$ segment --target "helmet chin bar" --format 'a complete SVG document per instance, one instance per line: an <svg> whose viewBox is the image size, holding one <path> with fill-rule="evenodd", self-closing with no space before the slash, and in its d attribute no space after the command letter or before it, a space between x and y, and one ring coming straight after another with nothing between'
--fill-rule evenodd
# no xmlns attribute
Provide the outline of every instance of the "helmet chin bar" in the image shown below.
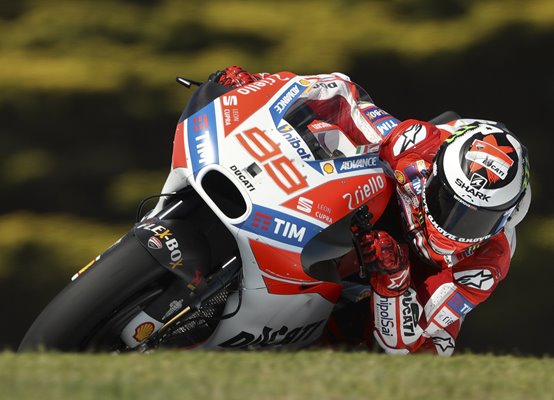
<svg viewBox="0 0 554 400"><path fill-rule="evenodd" d="M433 248L435 247L443 249L448 255L451 247L450 242L456 242L462 247L468 247L474 244L480 243L488 239L492 236L491 232L485 235L470 238L460 236L450 232L439 224L435 219L428 204L427 193L431 180L435 179L435 184L442 185L435 175L429 179L425 179L424 186L425 188L422 193L422 200L423 208L427 230L435 231L435 245L434 247L430 240L430 244ZM451 201L455 202L456 206L465 208L465 210L475 209L477 213L477 208L462 201L444 188L443 191L453 197ZM456 252L461 250L459 247ZM442 255L442 252L436 252ZM438 239L440 238L444 238L444 240Z"/></svg>

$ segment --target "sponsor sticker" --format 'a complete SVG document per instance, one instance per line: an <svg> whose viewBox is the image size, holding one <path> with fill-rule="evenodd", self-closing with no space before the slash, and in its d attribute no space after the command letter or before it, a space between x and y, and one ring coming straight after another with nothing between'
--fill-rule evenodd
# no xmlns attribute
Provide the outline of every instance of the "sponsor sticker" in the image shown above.
<svg viewBox="0 0 554 400"><path fill-rule="evenodd" d="M335 172L335 168L333 163L329 162L324 162L322 168L323 172L327 174L331 174Z"/></svg>
<svg viewBox="0 0 554 400"><path fill-rule="evenodd" d="M240 224L241 228L265 237L294 246L304 246L313 236L321 231L321 227L285 213L254 204L252 212L248 219ZM303 204L307 207L307 202Z"/></svg>
<svg viewBox="0 0 554 400"><path fill-rule="evenodd" d="M384 297L374 294L373 305L373 311L375 322L375 326L384 342L389 346L392 347L396 346L398 339L396 332L397 325L396 324L396 306L397 298L393 297Z"/></svg>
<svg viewBox="0 0 554 400"><path fill-rule="evenodd" d="M395 118L391 117L389 118L376 124L375 126L379 132L384 138L386 136L401 122Z"/></svg>
<svg viewBox="0 0 554 400"><path fill-rule="evenodd" d="M515 162L507 155L515 151L513 147L509 146L498 146L495 136L489 135L482 140L475 139L472 144L470 150L466 153L465 158L473 163L470 164L470 172L475 172L483 167L487 169L487 173L489 181L494 182L505 179L509 169Z"/></svg>
<svg viewBox="0 0 554 400"><path fill-rule="evenodd" d="M283 326L278 329L270 327L264 326L261 332L252 332L242 331L229 339L217 345L224 348L241 348L249 346L269 346L286 345L311 339L315 332L326 322L322 320L310 324L298 327L293 327Z"/></svg>
<svg viewBox="0 0 554 400"><path fill-rule="evenodd" d="M471 176L470 182L470 186L478 190L484 188L482 187L488 182L486 178L479 174L475 173Z"/></svg>
<svg viewBox="0 0 554 400"><path fill-rule="evenodd" d="M141 342L147 338L154 332L155 326L152 322L144 322L136 327L135 330L133 337L137 342Z"/></svg>
<svg viewBox="0 0 554 400"><path fill-rule="evenodd" d="M466 299L463 295L459 293L455 293L447 302L448 305L454 313L456 313L458 317L465 315L471 311L475 306Z"/></svg>
<svg viewBox="0 0 554 400"><path fill-rule="evenodd" d="M416 195L421 195L423 188L423 186L421 178L417 169L416 165L410 165L405 168L404 167L404 172L411 183L411 185Z"/></svg>
<svg viewBox="0 0 554 400"><path fill-rule="evenodd" d="M348 209L353 210L359 207L372 197L382 190L385 186L385 181L381 175L373 175L368 177L366 183L360 185L352 192L345 193L342 198L346 200L348 204Z"/></svg>
<svg viewBox="0 0 554 400"><path fill-rule="evenodd" d="M398 170L395 170L394 173L395 178L399 184L403 185L406 181L404 176L402 172Z"/></svg>
<svg viewBox="0 0 554 400"><path fill-rule="evenodd" d="M334 173L343 174L366 169L381 168L381 165L378 158L378 155L374 154L365 154L363 155L331 160L319 163L321 170L324 174L330 174Z"/></svg>
<svg viewBox="0 0 554 400"><path fill-rule="evenodd" d="M367 117L370 122L379 132L383 137L388 135L400 122L399 120L393 117L389 114L383 110L376 106L372 105L362 110L362 113Z"/></svg>
<svg viewBox="0 0 554 400"><path fill-rule="evenodd" d="M152 249L156 249L157 250L162 249L163 245L161 241L158 237L154 236L151 236L148 240L148 247Z"/></svg>
<svg viewBox="0 0 554 400"><path fill-rule="evenodd" d="M165 246L169 253L169 258L167 261L167 265L172 269L183 266L183 256L178 241L174 236L172 231L159 223L155 220L147 220L137 226L136 229L144 230L155 234L149 237L147 242L149 248L159 250Z"/></svg>
<svg viewBox="0 0 554 400"><path fill-rule="evenodd" d="M273 121L277 127L278 123L283 117L286 112L289 108L300 95L305 91L306 87L302 85L298 82L291 85L270 107L270 111Z"/></svg>
<svg viewBox="0 0 554 400"><path fill-rule="evenodd" d="M311 152L304 141L303 141L299 135L290 125L286 124L281 124L278 129L281 134L287 141L295 150L302 159L313 160L314 158Z"/></svg>
<svg viewBox="0 0 554 400"><path fill-rule="evenodd" d="M432 340L438 351L439 350L440 350L440 354L448 355L452 354L454 347L455 347L453 339L450 337L446 337L434 336L433 335Z"/></svg>
<svg viewBox="0 0 554 400"><path fill-rule="evenodd" d="M199 170L209 164L218 163L219 156L217 134L215 119L215 115L213 102L200 111L192 115L188 120L188 145L194 173L197 174Z"/></svg>
<svg viewBox="0 0 554 400"><path fill-rule="evenodd" d="M332 224L333 220L332 213L333 213L332 208L324 204L320 203L314 203L314 201L305 197L300 196L297 201L297 204L296 208L297 210L312 216L328 224Z"/></svg>

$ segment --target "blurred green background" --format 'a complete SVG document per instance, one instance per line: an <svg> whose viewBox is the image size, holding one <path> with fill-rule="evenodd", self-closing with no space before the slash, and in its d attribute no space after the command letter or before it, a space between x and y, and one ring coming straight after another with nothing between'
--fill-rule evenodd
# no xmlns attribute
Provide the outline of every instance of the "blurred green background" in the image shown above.
<svg viewBox="0 0 554 400"><path fill-rule="evenodd" d="M1 313L0 348L14 348L35 316L74 273L131 227L140 198L159 192L169 168L174 127L190 92L173 81L177 75L199 80L228 65L240 65L251 71L291 71L302 74L342 71L366 88L378 105L399 118L429 119L450 108L465 116L504 121L529 148L532 171L533 203L527 219L520 225L517 250L510 273L490 299L468 316L459 339L459 348L470 351L554 355L554 333L552 287L554 280L554 216L551 200L553 192L548 180L552 143L549 123L554 103L554 3L550 0L340 0L316 1L264 0L225 1L221 0L102 0L92 1L48 0L0 0L0 307Z"/></svg>

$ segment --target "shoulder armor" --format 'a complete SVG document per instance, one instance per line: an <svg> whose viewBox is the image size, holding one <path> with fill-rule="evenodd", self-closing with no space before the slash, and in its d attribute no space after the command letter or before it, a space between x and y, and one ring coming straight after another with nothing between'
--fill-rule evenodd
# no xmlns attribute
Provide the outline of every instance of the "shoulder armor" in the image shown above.
<svg viewBox="0 0 554 400"><path fill-rule="evenodd" d="M406 120L396 127L392 133L385 140L381 147L381 157L390 163L393 168L398 160L412 153L418 153L422 159L430 162L434 156L441 142L441 136L440 131L436 126L423 121L411 120Z"/></svg>

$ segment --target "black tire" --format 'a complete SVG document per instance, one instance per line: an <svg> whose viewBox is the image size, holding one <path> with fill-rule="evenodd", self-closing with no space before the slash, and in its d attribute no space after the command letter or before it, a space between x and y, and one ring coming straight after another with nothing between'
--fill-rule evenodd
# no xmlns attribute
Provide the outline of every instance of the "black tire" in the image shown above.
<svg viewBox="0 0 554 400"><path fill-rule="evenodd" d="M115 246L107 251L92 267L62 290L47 306L35 320L24 337L19 347L19 351L30 351L41 349L63 351L87 351L97 350L96 344L101 343L103 347L114 346L120 341L117 330L110 330L108 326L121 325L123 318L131 319L132 310L136 310L140 303L151 300L161 290L156 283L169 279L173 275L156 262L130 232ZM101 338L95 337L101 333Z"/></svg>

